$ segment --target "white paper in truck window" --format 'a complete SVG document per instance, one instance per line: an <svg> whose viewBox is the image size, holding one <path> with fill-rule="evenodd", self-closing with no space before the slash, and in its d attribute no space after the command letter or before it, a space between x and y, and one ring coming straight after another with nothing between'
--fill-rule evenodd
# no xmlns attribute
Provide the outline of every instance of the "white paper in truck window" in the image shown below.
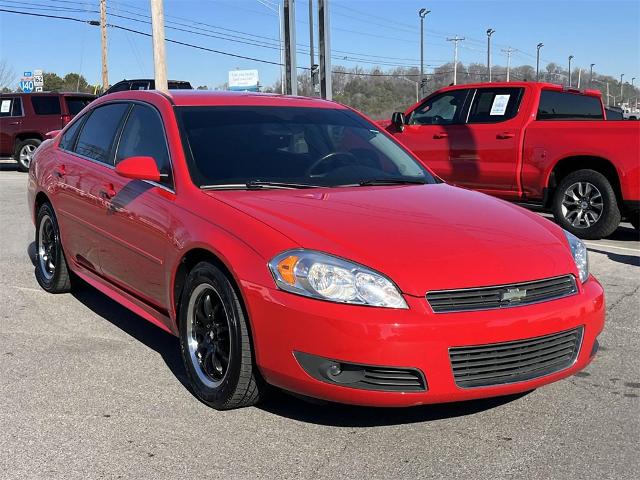
<svg viewBox="0 0 640 480"><path fill-rule="evenodd" d="M505 95L496 95L494 98L491 110L489 115L504 115L507 107L510 96L509 93Z"/></svg>
<svg viewBox="0 0 640 480"><path fill-rule="evenodd" d="M11 101L12 100L2 100L1 104L0 105L0 113L7 113L10 111Z"/></svg>

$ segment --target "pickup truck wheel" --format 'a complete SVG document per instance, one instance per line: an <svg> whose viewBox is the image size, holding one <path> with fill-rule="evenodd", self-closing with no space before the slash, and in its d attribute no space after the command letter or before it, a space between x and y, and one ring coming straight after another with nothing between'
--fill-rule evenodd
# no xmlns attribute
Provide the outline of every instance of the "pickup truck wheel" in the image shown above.
<svg viewBox="0 0 640 480"><path fill-rule="evenodd" d="M615 193L610 183L605 176L595 170L583 169L571 173L561 181L555 192L553 203L553 213L556 221L564 228L580 238L591 239L598 239L609 236L615 231L621 220L621 216Z"/></svg>
<svg viewBox="0 0 640 480"><path fill-rule="evenodd" d="M38 139L27 139L18 143L15 150L14 154L14 158L18 164L18 170L23 172L27 172L33 156L37 148L42 142Z"/></svg>

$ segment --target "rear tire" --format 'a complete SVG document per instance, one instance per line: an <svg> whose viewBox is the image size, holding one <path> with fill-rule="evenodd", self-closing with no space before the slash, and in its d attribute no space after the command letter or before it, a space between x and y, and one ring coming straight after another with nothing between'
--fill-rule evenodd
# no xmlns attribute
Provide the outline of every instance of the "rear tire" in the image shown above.
<svg viewBox="0 0 640 480"><path fill-rule="evenodd" d="M60 233L58 223L52 206L48 203L44 203L39 209L37 215L35 240L36 250L36 259L35 276L40 286L46 291L50 293L68 293L71 289L71 276L68 269L60 238Z"/></svg>
<svg viewBox="0 0 640 480"><path fill-rule="evenodd" d="M611 235L617 228L621 220L621 214L617 202L616 194L607 178L596 170L582 169L571 173L564 178L557 187L554 195L552 209L556 222L565 229L580 238L587 239L599 239Z"/></svg>
<svg viewBox="0 0 640 480"><path fill-rule="evenodd" d="M42 142L41 140L34 138L30 138L17 143L14 154L14 158L18 164L18 170L22 172L27 172L32 159L36 149Z"/></svg>
<svg viewBox="0 0 640 480"><path fill-rule="evenodd" d="M194 393L204 403L218 410L225 410L254 405L259 401L266 388L255 365L248 322L232 284L225 274L217 267L207 262L200 262L188 274L181 297L179 313L179 335L183 362Z"/></svg>

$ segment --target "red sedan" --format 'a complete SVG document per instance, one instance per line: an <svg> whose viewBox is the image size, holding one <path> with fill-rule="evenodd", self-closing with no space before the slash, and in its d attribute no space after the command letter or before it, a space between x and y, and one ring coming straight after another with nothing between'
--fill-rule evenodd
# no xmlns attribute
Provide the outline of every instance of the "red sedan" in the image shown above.
<svg viewBox="0 0 640 480"><path fill-rule="evenodd" d="M593 359L604 322L604 295L599 282L589 274L586 248L580 240L552 223L525 210L485 195L447 185L422 166L412 154L361 114L335 103L315 99L234 93L129 91L105 96L92 103L61 132L38 149L29 171L29 202L36 228L36 277L43 288L51 293L68 292L79 277L157 326L179 336L185 367L195 392L203 401L219 410L256 404L270 385L317 398L362 405L405 406L503 395L530 390L576 373Z"/></svg>

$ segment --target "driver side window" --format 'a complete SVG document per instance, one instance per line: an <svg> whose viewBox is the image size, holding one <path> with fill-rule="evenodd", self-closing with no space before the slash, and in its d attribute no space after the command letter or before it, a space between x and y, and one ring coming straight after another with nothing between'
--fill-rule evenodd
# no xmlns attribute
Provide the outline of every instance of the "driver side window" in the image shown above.
<svg viewBox="0 0 640 480"><path fill-rule="evenodd" d="M454 90L432 97L411 113L408 124L413 125L449 125L458 123L462 123L461 114L469 90L464 89L462 90Z"/></svg>

